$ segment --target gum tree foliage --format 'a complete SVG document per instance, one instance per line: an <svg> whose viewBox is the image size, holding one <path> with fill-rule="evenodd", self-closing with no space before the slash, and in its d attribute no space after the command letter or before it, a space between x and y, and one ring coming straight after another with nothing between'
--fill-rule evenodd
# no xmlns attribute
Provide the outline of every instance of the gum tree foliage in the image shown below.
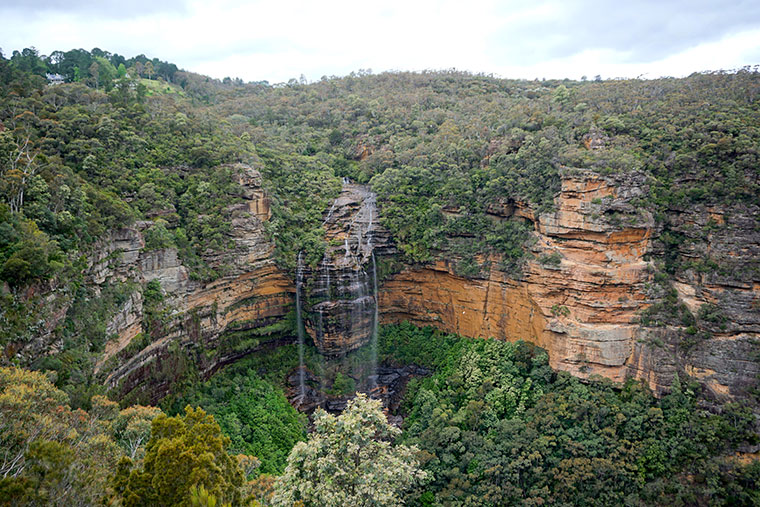
<svg viewBox="0 0 760 507"><path fill-rule="evenodd" d="M733 460L732 450L742 445L754 446L759 442L751 409L734 404L725 404L717 414L700 407L694 385L683 385L676 376L669 394L658 400L641 384L631 381L621 385L596 377L585 383L564 372L552 372L545 352L528 344L461 338L429 328L420 329L408 324L383 328L382 351L387 361L422 364L435 368L435 375L410 382L403 406L407 414L402 442L418 446L429 480L422 494L406 497L423 505L645 505L669 503L677 505L756 505L760 473L760 461L745 466Z"/></svg>
<svg viewBox="0 0 760 507"><path fill-rule="evenodd" d="M243 471L238 462L227 453L229 441L211 415L188 406L184 416L169 417L162 414L152 421L150 439L147 444L142 465L132 469L132 460L126 457L121 460L114 482L114 486L125 506L168 506L185 504L190 501L192 489L203 485L206 491L220 501L239 505L242 501Z"/></svg>
<svg viewBox="0 0 760 507"><path fill-rule="evenodd" d="M107 502L113 495L109 480L120 458L129 452L139 460L150 431L150 421L161 411L153 407L134 406L120 412L117 404L101 396L93 397L91 411L73 410L68 406L68 396L53 385L45 375L18 368L0 368L0 505L92 505Z"/></svg>
<svg viewBox="0 0 760 507"><path fill-rule="evenodd" d="M288 464L283 475L276 483L273 505L290 506L300 503L307 506L391 506L400 504L402 494L425 479L426 473L421 471L416 457L416 448L393 443L401 432L387 422L379 401L368 399L364 394L359 394L348 405L342 414L336 417L320 410L315 413L314 423L315 428L308 441L296 444L288 458Z"/></svg>

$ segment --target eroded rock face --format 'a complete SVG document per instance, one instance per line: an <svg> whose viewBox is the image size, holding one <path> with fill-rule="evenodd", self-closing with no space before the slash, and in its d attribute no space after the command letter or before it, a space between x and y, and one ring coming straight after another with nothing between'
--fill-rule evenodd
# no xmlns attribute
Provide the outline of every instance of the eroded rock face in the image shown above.
<svg viewBox="0 0 760 507"><path fill-rule="evenodd" d="M653 271L645 259L654 249L652 216L633 207L629 201L642 193L645 185L634 177L615 185L589 172L565 176L554 212L535 216L518 202L492 206L490 212L525 217L533 222L536 242L533 248L534 258L525 264L522 275L516 279L494 268L486 277L467 279L455 275L452 262L440 261L433 265L407 269L383 282L380 294L381 321L386 323L409 320L419 325L431 325L467 336L530 341L548 350L552 367L585 377L596 373L620 382L628 377L644 379L657 393L668 389L676 372L686 372L704 382L717 395L737 396L743 394L759 375L757 359L747 360L758 337L758 304L758 282L752 276L697 279L692 271L677 275L680 296L696 313L704 302L713 302L726 309L731 325L693 348L688 354L678 344L677 331L669 328L644 328L639 325L640 313L658 300L649 293ZM731 214L737 222L735 230L721 229L721 235L702 243L706 248L742 254L728 254L735 263L758 262L758 233L735 235L738 230L755 231L745 221L746 214Z"/></svg>
<svg viewBox="0 0 760 507"><path fill-rule="evenodd" d="M388 231L380 226L377 214L376 196L364 186L344 181L342 192L326 213L324 223L328 247L324 257L317 269L306 269L304 273L306 293L306 329L321 353L328 355L340 355L360 347L370 341L373 329L376 302L372 271L373 255L394 253Z"/></svg>
<svg viewBox="0 0 760 507"><path fill-rule="evenodd" d="M585 376L596 373L621 381L626 375L625 362L631 353L633 340L638 328L636 313L647 300L642 287L649 277L643 257L648 252L652 220L650 216L634 216L635 210L625 204L635 193L621 198L616 189L602 179L588 173L564 179L561 192L556 201L556 211L536 217L518 202L491 208L493 213L516 214L534 222L536 242L533 247L534 258L526 263L518 280L493 267L487 278L465 279L454 275L453 265L443 262L421 269L405 270L385 282L381 291L381 311L385 322L396 322L407 319L420 324L429 324L468 336L530 341L548 350L553 367ZM637 225L611 225L603 216L614 210ZM492 266L498 265L498 259L492 259Z"/></svg>
<svg viewBox="0 0 760 507"><path fill-rule="evenodd" d="M591 173L564 178L561 192L556 201L557 211L537 217L536 226L538 241L535 248L538 257L527 265L524 282L531 297L540 307L547 321L542 340L550 354L554 366L578 375L600 374L621 381L626 375L625 363L631 352L638 330L638 314L648 303L644 285L651 279L644 256L649 251L653 220L647 211L639 212L628 202L642 193L642 183L634 180L621 187L614 187Z"/></svg>
<svg viewBox="0 0 760 507"><path fill-rule="evenodd" d="M671 324L642 330L642 339L635 346L635 353L629 366L633 375L645 377L655 384L669 383L676 372L684 372L697 379L718 399L745 397L757 388L760 375L760 227L758 223L760 209L739 204L727 208L698 206L688 210L677 210L669 215L668 234L680 236L673 286L679 299L697 319L692 329ZM655 240L655 252L664 246Z"/></svg>
<svg viewBox="0 0 760 507"><path fill-rule="evenodd" d="M174 249L145 251L141 230L144 224L114 232L100 249L91 269L97 284L110 280L131 280L144 283L157 279L166 295L166 305L170 310L170 319L163 334L136 353L123 356L126 349L139 334L147 332L143 311L143 300L139 291L133 294L107 326L109 334L116 334L117 338L107 343L105 352L97 367L100 374L105 375L105 382L120 397L128 396L154 402L168 393L172 381L191 365L204 377L219 367L268 344L269 338L265 334L256 339L256 331L280 322L292 307L294 285L290 277L277 268L272 257L273 246L264 233L264 222L270 217L269 200L262 189L260 173L250 167L238 166L239 181L243 190L243 201L231 207L231 239L235 246L222 254L209 253L205 259L212 267L226 265L226 275L207 283L191 279ZM231 333L250 331L247 339L230 339Z"/></svg>
<svg viewBox="0 0 760 507"><path fill-rule="evenodd" d="M639 322L643 310L663 300L663 294L654 290L654 268L647 259L662 257L662 246L656 239L662 234L649 213L630 204L647 190L644 181L635 175L612 181L589 172L566 172L553 212L537 215L524 203L509 201L491 204L488 211L497 218L516 217L534 224L532 255L518 277L499 270L495 257L487 275L470 279L455 275L456 259L441 260L429 266L408 268L382 282L376 299L371 267L379 256L396 253L388 232L379 225L375 196L366 187L348 182L323 219L329 248L319 266L303 270L304 327L324 355L342 355L371 341L377 301L382 323L408 320L419 325L431 325L467 336L530 341L548 350L552 367L583 377L599 374L619 382L630 377L645 380L655 392L667 391L675 375L685 373L701 381L718 398L742 397L757 383L758 365L760 234L756 225L757 209L691 209L672 214L668 227L686 238L678 254L685 259L714 259L723 268L709 272L684 262L675 275L678 298L697 316L707 304L721 309L723 321L706 324L712 337L684 346L685 326L675 324L643 328ZM146 378L162 378L163 369L183 367L172 350L173 342L186 351L200 346L218 351L210 361L199 360L199 370L206 373L254 349L259 343L225 349L224 333L229 330L254 330L278 321L293 305L294 281L277 269L271 259L272 245L265 240L261 223L268 217L268 204L255 171L243 172L246 201L233 212L235 251L212 262L233 262L229 274L207 285L192 281L172 250L144 252L139 230L117 231L111 252L121 251L121 268L100 268L96 261L93 272L148 281L157 278L169 294L175 317L167 334L109 373L108 382L123 393L130 393ZM104 360L117 354L142 330L140 294L132 296L110 325L120 338L110 344ZM169 385L153 385L156 400Z"/></svg>
<svg viewBox="0 0 760 507"><path fill-rule="evenodd" d="M487 210L496 218L518 218L533 224L532 256L518 277L498 270L499 259L492 258L489 273L470 279L455 275L456 259L445 259L429 265L410 267L382 281L377 295L371 269L380 256L396 253L389 233L380 226L375 197L366 187L344 181L343 191L323 217L329 247L319 267L304 269L303 302L306 329L323 355L342 355L371 341L377 307L383 324L408 320L418 325L431 325L466 336L529 341L548 350L552 366L583 377L599 374L619 382L630 377L644 380L658 393L668 389L675 375L685 373L701 381L718 399L742 397L757 387L760 322L760 210L737 205L730 209L702 208L674 211L665 227L684 238L677 252L682 261L674 273L678 301L686 305L698 317L700 329L708 329L710 337L687 343L686 326L671 322L653 328L639 325L642 311L664 298L657 290L650 258L663 258L663 246L658 239L664 233L648 213L630 204L646 190L645 182L633 175L615 182L587 172L566 173L553 212L537 215L524 203L509 201L493 203ZM145 335L144 304L140 290L131 295L108 324L107 332L117 337L108 343L97 371L117 396L153 403L169 392L173 380L190 366L204 376L252 351L294 340L288 332L267 335L293 309L295 286L292 276L279 270L272 259L273 248L262 228L269 215L269 200L262 189L259 172L247 167L238 167L244 201L231 207L233 249L222 254L208 254L205 260L213 266L228 265L225 276L206 284L192 279L173 249L146 251L142 233L149 222L113 232L96 249L87 272L95 288L114 281L161 282L171 315L165 330L135 351L135 339ZM49 337L66 313L66 304L50 300L51 316L40 339L24 354L56 350ZM708 260L719 268L703 269Z"/></svg>

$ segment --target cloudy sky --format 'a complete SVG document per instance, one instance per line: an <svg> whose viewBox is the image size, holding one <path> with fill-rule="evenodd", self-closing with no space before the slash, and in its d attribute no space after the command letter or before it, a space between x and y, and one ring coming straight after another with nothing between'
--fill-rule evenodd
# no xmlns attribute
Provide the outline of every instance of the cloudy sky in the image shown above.
<svg viewBox="0 0 760 507"><path fill-rule="evenodd" d="M454 68L518 78L637 77L680 76L703 70L731 69L760 63L760 0L632 0L624 1L580 0L380 0L373 2L334 0L201 1L181 0L0 0L0 46L7 57L12 50L33 46L45 55L55 50L96 47L130 57L141 53L176 63L179 67L219 78L240 77L247 81L267 80L273 83L304 75L311 81L326 75L344 75L357 69L388 70L415 70Z"/></svg>

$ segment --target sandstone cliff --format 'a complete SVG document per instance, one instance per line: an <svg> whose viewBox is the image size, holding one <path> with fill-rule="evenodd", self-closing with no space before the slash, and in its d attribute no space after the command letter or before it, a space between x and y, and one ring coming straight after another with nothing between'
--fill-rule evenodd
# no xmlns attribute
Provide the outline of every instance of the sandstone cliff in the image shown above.
<svg viewBox="0 0 760 507"><path fill-rule="evenodd" d="M596 374L618 381L631 377L645 380L658 393L668 388L675 374L687 374L703 383L716 398L744 397L757 387L760 325L760 237L756 208L674 210L665 224L656 225L650 213L631 204L645 192L646 182L635 175L613 181L588 172L567 170L553 212L537 215L524 203L509 201L494 203L488 209L494 220L519 219L532 224L534 241L520 276L500 271L498 258L491 258L487 274L469 279L455 274L456 259L443 259L429 265L408 267L375 285L372 274L381 257L396 254L389 232L381 226L375 195L363 186L344 181L343 191L323 216L328 247L319 267L302 266L305 327L317 347L325 355L342 355L369 342L378 310L383 324L405 320L473 337L531 341L548 350L552 367L585 377ZM223 276L207 284L190 278L175 249L146 250L142 232L149 222L113 232L96 248L86 275L95 290L117 281L137 281L136 287L107 325L110 340L96 369L101 379L118 398L154 402L168 393L174 381L189 371L205 378L220 366L261 348L293 341L293 326L286 316L294 309L294 277L277 269L263 225L269 217L269 203L258 172L242 165L238 169L243 201L229 208L233 248L223 254L205 253L208 264L228 268ZM158 335L148 334L141 286L157 279L166 295L167 324ZM67 306L50 295L51 316L35 346L56 350L48 343ZM664 232L681 238L672 272L663 282L659 260L665 257ZM694 321L682 322L666 313L684 306ZM644 327L639 323L647 311L656 310Z"/></svg>
<svg viewBox="0 0 760 507"><path fill-rule="evenodd" d="M204 377L220 366L261 347L274 340L278 343L292 334L283 317L292 309L293 283L290 276L278 269L272 257L273 245L267 240L263 227L270 215L269 201L262 188L260 174L250 167L240 166L238 170L243 202L230 207L232 248L222 254L206 253L206 261L212 266L226 265L226 275L207 283L189 279L187 268L181 264L175 249L145 250L141 229L146 224L116 231L100 248L90 270L95 284L113 280L132 280L143 284L157 279L166 295L166 304L169 314L165 332L130 348L136 338L146 332L141 291L136 291L108 325L108 332L117 337L107 343L105 352L97 367L106 384L118 396L155 402L169 391L171 383L191 368Z"/></svg>
<svg viewBox="0 0 760 507"><path fill-rule="evenodd" d="M468 336L530 341L548 350L552 367L586 377L596 373L620 382L628 377L642 378L658 393L668 388L676 372L687 372L707 384L716 394L741 395L757 381L758 361L747 358L756 353L758 307L750 307L758 298L758 280L748 276L742 282L733 277L697 278L690 272L679 273L677 286L682 299L697 313L702 302L717 302L730 313L731 326L698 345L690 354L680 344L682 329L674 326L644 327L638 325L642 311L661 300L663 294L652 294L654 265L647 260L655 248L652 242L654 222L650 214L631 205L631 201L643 193L644 183L634 177L615 183L590 173L567 173L555 202L556 211L536 216L522 204L510 202L491 207L494 213L503 217L514 215L533 222L535 241L532 259L525 264L521 277L512 277L494 267L486 277L467 279L455 275L452 262L441 261L429 266L408 268L384 281L380 294L380 307L383 323L409 320L420 325L431 325ZM738 229L755 230L738 224L735 230L726 229L702 245L722 250ZM744 260L757 259L758 238L755 233L742 248Z"/></svg>

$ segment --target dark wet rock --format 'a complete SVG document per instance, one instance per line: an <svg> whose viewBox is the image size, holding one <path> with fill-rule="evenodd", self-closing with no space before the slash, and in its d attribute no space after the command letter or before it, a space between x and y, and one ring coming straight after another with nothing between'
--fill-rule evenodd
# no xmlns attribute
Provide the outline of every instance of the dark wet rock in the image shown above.
<svg viewBox="0 0 760 507"><path fill-rule="evenodd" d="M407 383L413 378L431 374L431 370L415 365L408 365L399 367L383 366L379 367L377 374L368 376L357 382L357 387L360 391L368 393L371 398L380 400L384 408L389 415L396 415L405 391ZM318 385L328 391L331 386L323 386L320 381L312 372L305 370L305 382L307 386L303 398L299 393L299 369L297 368L288 375L289 397L291 404L299 410L306 413L311 413L318 407L332 413L338 413L345 409L347 402L355 396L333 396L320 391Z"/></svg>
<svg viewBox="0 0 760 507"><path fill-rule="evenodd" d="M380 225L376 203L376 195L363 185L344 182L343 190L325 214L323 226L325 230L328 246L322 261L316 269L306 269L305 274L306 328L320 352L329 356L343 355L370 342L373 330L376 301L372 280L372 255L383 255L395 252L389 232Z"/></svg>

